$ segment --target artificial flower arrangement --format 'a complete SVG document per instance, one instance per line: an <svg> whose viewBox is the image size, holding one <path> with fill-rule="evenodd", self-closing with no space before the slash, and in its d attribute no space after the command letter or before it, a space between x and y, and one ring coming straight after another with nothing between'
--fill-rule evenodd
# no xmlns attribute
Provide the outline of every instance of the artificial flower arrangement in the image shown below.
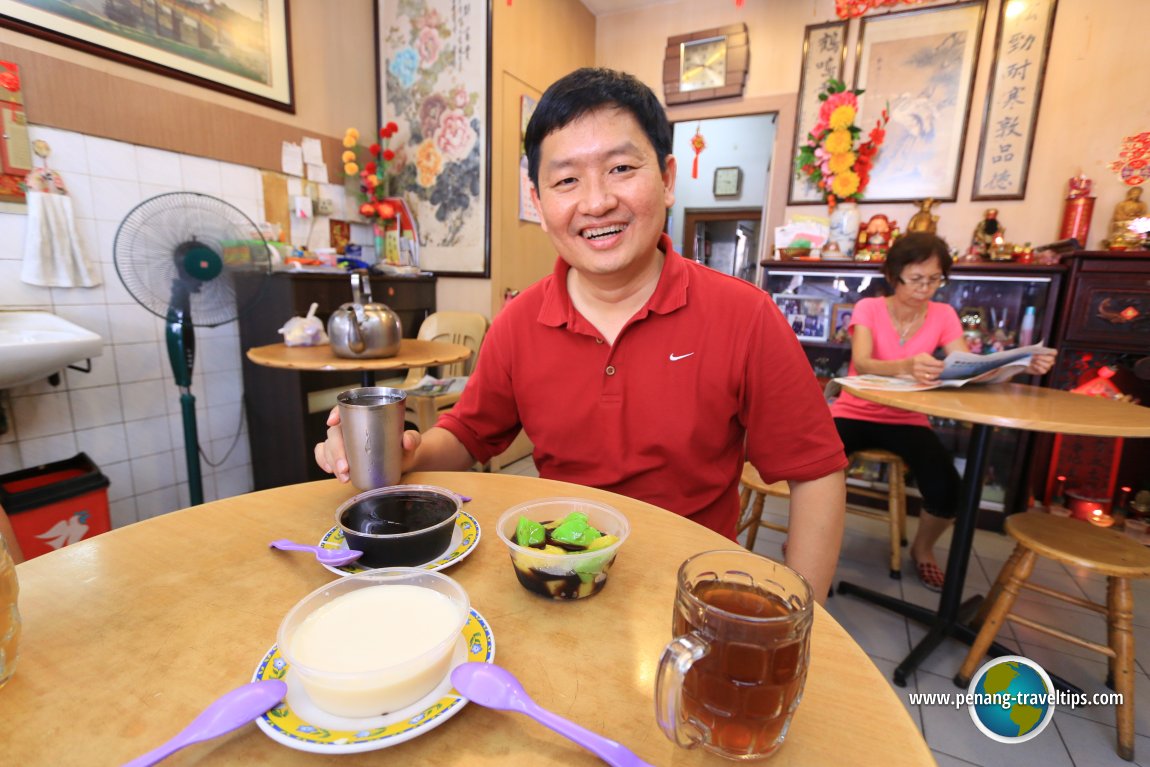
<svg viewBox="0 0 1150 767"><path fill-rule="evenodd" d="M342 142L345 150L341 158L344 164L345 175L349 180L358 176L362 202L359 208L359 213L370 221L389 220L395 217L396 213L394 206L386 201L389 186L387 175L387 164L395 158L395 152L389 148L390 140L399 128L395 122L388 122L379 132L380 142L371 144L366 150L370 158L360 166L360 160L359 131L353 127L347 129Z"/></svg>
<svg viewBox="0 0 1150 767"><path fill-rule="evenodd" d="M366 157L361 168L360 161L365 149L359 145L360 134L356 128L348 128L342 142L345 150L341 157L344 164L345 178L350 181L357 178L361 200L358 213L372 223L375 236L377 257L383 262L393 265L416 266L418 261L418 249L414 220L402 199L389 195L390 179L388 164L397 156L388 145L399 129L395 122L389 122L379 130L380 142L373 143L366 148Z"/></svg>
<svg viewBox="0 0 1150 767"><path fill-rule="evenodd" d="M885 138L885 127L889 119L888 110L884 110L865 141L857 143L863 131L854 123L858 113L858 97L864 92L860 89L849 89L840 81L830 78L824 91L818 95L821 103L816 123L799 150L797 163L801 172L820 190L829 205L833 207L837 200L857 200L861 198L869 182L875 156Z"/></svg>

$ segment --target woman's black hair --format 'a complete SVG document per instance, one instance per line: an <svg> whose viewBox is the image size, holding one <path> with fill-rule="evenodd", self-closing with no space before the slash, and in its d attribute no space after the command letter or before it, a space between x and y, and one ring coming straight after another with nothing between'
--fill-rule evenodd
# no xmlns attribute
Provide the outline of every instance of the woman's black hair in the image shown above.
<svg viewBox="0 0 1150 767"><path fill-rule="evenodd" d="M524 142L531 182L538 188L538 179L541 144L547 136L589 113L604 107L617 108L630 113L639 124L654 148L661 172L666 170L666 159L672 152L672 131L663 106L651 89L632 75L605 68L581 68L565 76L551 85L545 92L536 107L526 129Z"/></svg>
<svg viewBox="0 0 1150 767"><path fill-rule="evenodd" d="M941 238L928 232L912 232L899 237L888 251L883 267L883 273L892 291L900 279L904 269L911 264L924 262L937 257L944 276L949 276L953 261L948 244Z"/></svg>

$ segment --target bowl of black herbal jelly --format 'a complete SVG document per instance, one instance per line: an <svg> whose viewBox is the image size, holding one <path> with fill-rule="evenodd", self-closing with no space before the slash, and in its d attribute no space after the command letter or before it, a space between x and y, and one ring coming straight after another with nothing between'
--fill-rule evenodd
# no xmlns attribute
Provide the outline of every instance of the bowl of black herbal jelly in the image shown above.
<svg viewBox="0 0 1150 767"><path fill-rule="evenodd" d="M521 585L533 592L552 599L565 600L579 599L596 594L606 586L608 573L621 546L629 534L629 523L623 514L609 505L579 498L555 497L538 499L511 507L497 520L497 534L508 546L515 573Z"/></svg>
<svg viewBox="0 0 1150 767"><path fill-rule="evenodd" d="M336 520L350 549L365 552L356 564L369 568L393 567L421 565L437 558L448 548L462 503L461 497L449 489L424 485L395 485L364 492L349 499L337 509Z"/></svg>

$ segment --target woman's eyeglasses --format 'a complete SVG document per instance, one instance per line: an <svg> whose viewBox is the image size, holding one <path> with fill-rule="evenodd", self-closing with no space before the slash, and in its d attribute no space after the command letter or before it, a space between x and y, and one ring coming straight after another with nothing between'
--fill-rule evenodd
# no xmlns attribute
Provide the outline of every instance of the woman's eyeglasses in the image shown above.
<svg viewBox="0 0 1150 767"><path fill-rule="evenodd" d="M937 288L947 284L947 277L943 275L937 275L933 277L927 278L919 276L912 277L908 279L899 277L899 281L904 284L916 289L926 287Z"/></svg>

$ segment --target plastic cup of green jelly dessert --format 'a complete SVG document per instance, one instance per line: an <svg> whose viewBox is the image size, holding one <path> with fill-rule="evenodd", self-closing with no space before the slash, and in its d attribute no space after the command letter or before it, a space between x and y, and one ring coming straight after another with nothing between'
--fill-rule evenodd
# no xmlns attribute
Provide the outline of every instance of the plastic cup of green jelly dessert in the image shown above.
<svg viewBox="0 0 1150 767"><path fill-rule="evenodd" d="M629 534L629 523L623 514L609 505L580 498L553 497L534 500L511 507L500 516L496 527L497 535L507 544L516 575L521 585L533 592L552 599L565 600L579 599L596 594L604 588L609 570L614 562L619 549ZM589 524L601 533L615 536L618 541L599 549L581 552L549 553L539 549L517 545L515 537L516 528L521 516L542 523L563 519L574 511L587 515Z"/></svg>

